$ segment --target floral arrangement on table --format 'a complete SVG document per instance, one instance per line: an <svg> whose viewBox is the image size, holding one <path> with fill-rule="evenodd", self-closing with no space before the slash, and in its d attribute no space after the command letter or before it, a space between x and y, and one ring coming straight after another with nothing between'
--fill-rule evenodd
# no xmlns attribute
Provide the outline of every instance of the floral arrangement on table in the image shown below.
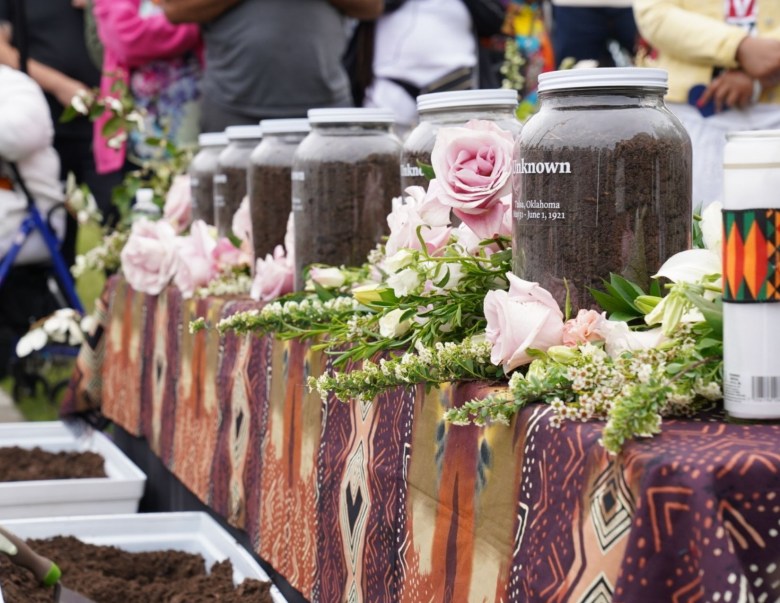
<svg viewBox="0 0 780 603"><path fill-rule="evenodd" d="M433 178L427 190L410 188L388 216L390 234L361 267L310 266L306 290L274 299L285 287L273 288L271 274L259 298L270 302L261 309L234 314L216 325L221 332L272 334L282 338L315 339L315 347L333 355L332 369L308 383L323 396L332 394L342 400L369 400L390 387L464 380L509 381L505 391L446 412L446 419L455 423L507 422L523 406L538 401L553 407L552 422L559 425L563 420L606 420L603 441L608 450L618 452L628 438L657 434L664 416L691 415L721 399L722 347L722 314L720 298L720 207L709 206L696 229L705 248L686 251L670 258L655 276L671 281L665 296L658 280L648 292L614 274L593 297L604 311L581 310L573 317L567 302L562 309L549 292L511 272L511 136L491 123L475 121L463 127L441 129L432 153ZM190 326L195 330L207 326L201 318ZM456 227L450 221L451 213L462 222Z"/></svg>

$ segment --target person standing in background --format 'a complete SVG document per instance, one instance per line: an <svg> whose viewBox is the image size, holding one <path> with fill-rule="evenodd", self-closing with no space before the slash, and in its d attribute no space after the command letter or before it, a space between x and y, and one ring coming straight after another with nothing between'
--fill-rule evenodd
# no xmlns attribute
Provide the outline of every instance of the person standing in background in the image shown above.
<svg viewBox="0 0 780 603"><path fill-rule="evenodd" d="M722 197L723 170L722 161L727 133L731 131L780 128L780 2L772 0L635 0L635 11L640 33L657 50L657 60L653 65L669 71L669 90L666 98L668 107L679 117L691 136L693 147L693 206L704 206Z"/></svg>
<svg viewBox="0 0 780 603"><path fill-rule="evenodd" d="M632 10L632 0L552 0L552 39L556 65L560 67L562 62L567 60L580 61L596 61L600 67L623 66L623 62L630 63L630 58L635 52L637 30Z"/></svg>
<svg viewBox="0 0 780 603"><path fill-rule="evenodd" d="M143 133L133 132L129 141L118 149L110 148L102 134L102 127L108 119L108 114L96 121L94 131L94 146L98 172L103 173L121 169L125 162L128 145L130 156L143 159L153 155L143 142L148 137L162 137L164 133L177 144L196 144L198 131L198 104L201 69L200 52L201 44L199 27L193 24L175 25L169 22L158 5L149 0L93 0L98 33L104 48L103 73L101 84L101 96L111 96L115 82L120 81L127 86L136 106L144 110L146 118Z"/></svg>
<svg viewBox="0 0 780 603"><path fill-rule="evenodd" d="M162 8L173 23L192 22L201 24L206 50L205 69L202 87L201 131L221 131L231 125L254 124L265 118L303 117L310 108L352 106L348 77L341 61L347 42L346 16L361 19L374 19L381 13L383 0L162 0Z"/></svg>
<svg viewBox="0 0 780 603"><path fill-rule="evenodd" d="M54 125L54 146L60 157L62 181L71 171L79 183L87 184L106 220L110 223L118 216L110 200L113 187L121 183L122 175L119 171L102 175L97 173L92 147L92 123L84 116L67 123L60 123L59 119L64 109L79 90L89 90L100 83L100 72L89 58L84 33L83 0L24 0L26 15L24 26L29 56L28 71L45 92ZM19 48L20 33L18 25L15 32L11 27L12 37L0 35L0 63L19 69ZM72 263L75 255L76 221L69 218L63 254L67 262ZM0 0L0 20L10 24L18 21L13 0Z"/></svg>

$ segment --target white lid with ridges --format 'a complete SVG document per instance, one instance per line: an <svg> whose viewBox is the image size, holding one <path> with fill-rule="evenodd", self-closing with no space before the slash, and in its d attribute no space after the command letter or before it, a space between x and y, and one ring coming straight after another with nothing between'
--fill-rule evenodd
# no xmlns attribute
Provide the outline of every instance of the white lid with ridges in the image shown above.
<svg viewBox="0 0 780 603"><path fill-rule="evenodd" d="M263 134L284 134L305 133L310 131L310 127L309 120L305 118L286 118L284 119L271 119L263 120L259 123Z"/></svg>
<svg viewBox="0 0 780 603"><path fill-rule="evenodd" d="M668 89L668 72L664 69L627 67L625 68L589 68L562 70L544 73L540 74L538 78L538 92L574 89L607 88L656 88L664 90Z"/></svg>
<svg viewBox="0 0 780 603"><path fill-rule="evenodd" d="M228 142L227 135L223 132L208 132L199 134L198 139L198 143L200 147L226 146Z"/></svg>
<svg viewBox="0 0 780 603"><path fill-rule="evenodd" d="M226 128L225 133L228 139L229 140L262 139L262 131L260 125L240 125L238 126L230 126Z"/></svg>
<svg viewBox="0 0 780 603"><path fill-rule="evenodd" d="M482 89L478 90L462 90L424 94L417 97L417 105L418 111L423 112L431 110L446 109L465 107L509 107L514 108L518 103L518 94L516 90L510 89Z"/></svg>
<svg viewBox="0 0 780 603"><path fill-rule="evenodd" d="M321 108L308 110L308 119L311 124L346 123L394 123L394 118L393 113L387 110L376 108Z"/></svg>

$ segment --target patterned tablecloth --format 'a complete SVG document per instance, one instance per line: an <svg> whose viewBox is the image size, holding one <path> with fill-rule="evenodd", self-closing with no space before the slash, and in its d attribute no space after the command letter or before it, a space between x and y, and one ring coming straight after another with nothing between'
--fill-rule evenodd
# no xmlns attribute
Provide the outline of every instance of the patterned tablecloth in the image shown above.
<svg viewBox="0 0 780 603"><path fill-rule="evenodd" d="M305 344L253 337L219 336L212 330L191 335L186 327L191 319L203 315L211 321L254 306L252 301L216 299L186 301L172 288L157 297L141 295L116 278L110 283L102 365L102 411L130 433L144 437L168 468L200 499L251 535L257 552L312 602L578 601L655 602L780 601L780 425L735 425L714 417L666 422L661 437L630 444L620 457L609 457L598 442L602 424L568 422L558 429L549 426L547 407L533 406L520 413L510 426L458 427L442 422L443 411L480 393L486 386L462 383L432 390L401 388L368 404L324 402L305 388L306 377L324 371L328 359ZM86 403L78 395L70 398L71 407Z"/></svg>

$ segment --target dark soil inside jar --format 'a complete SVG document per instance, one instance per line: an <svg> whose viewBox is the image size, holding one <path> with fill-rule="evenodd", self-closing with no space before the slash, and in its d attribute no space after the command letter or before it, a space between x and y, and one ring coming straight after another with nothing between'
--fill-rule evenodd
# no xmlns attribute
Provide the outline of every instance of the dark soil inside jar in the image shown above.
<svg viewBox="0 0 780 603"><path fill-rule="evenodd" d="M608 144L597 140L590 141L591 146L562 146L525 149L522 155L523 173L514 175L514 272L526 280L538 282L563 306L568 288L574 309L597 307L587 288L603 289L602 279L609 279L610 273L617 273L647 289L651 277L670 256L690 246L691 205L690 154L686 157L680 140L670 137L666 139L640 133L628 139ZM546 168L538 172L534 166L557 166L558 173L550 173ZM560 171L567 163L571 172Z"/></svg>
<svg viewBox="0 0 780 603"><path fill-rule="evenodd" d="M249 187L253 242L255 258L264 258L266 254L272 253L277 245L283 244L289 215L291 208L291 168L287 166L276 166L270 165L258 166L252 165L249 169Z"/></svg>
<svg viewBox="0 0 780 603"><path fill-rule="evenodd" d="M296 287L300 290L303 286L302 274L303 268L313 263L323 263L336 266L358 266L364 264L368 254L389 231L387 217L392 208L392 199L400 195L400 179L399 160L397 155L372 154L354 163L335 161L324 161L305 171L305 181L296 183L294 189L298 198L295 202L295 228Z"/></svg>
<svg viewBox="0 0 780 603"><path fill-rule="evenodd" d="M191 174L191 186L193 206L193 221L198 220L202 220L208 224L214 224L214 209L213 196L214 192L213 177L214 174L210 172L193 172Z"/></svg>
<svg viewBox="0 0 780 603"><path fill-rule="evenodd" d="M271 603L270 583L247 579L236 587L232 580L232 566L229 560L216 563L207 574L204 559L199 555L174 550L132 553L113 547L86 544L73 537L59 536L47 539L32 539L27 542L35 552L55 561L62 571L61 581L63 585L99 603L198 603L218 601L222 603ZM15 565L4 555L0 555L0 584L5 603L52 603L54 589L39 585L30 571Z"/></svg>
<svg viewBox="0 0 780 603"><path fill-rule="evenodd" d="M71 451L49 452L38 447L29 449L14 446L0 448L0 481L6 482L36 480L98 478L106 477L103 457L97 453L89 451L79 452Z"/></svg>
<svg viewBox="0 0 780 603"><path fill-rule="evenodd" d="M220 236L227 236L231 231L233 217L247 193L247 168L228 167L224 166L220 168L220 172L224 177L224 182L215 181L214 186L215 212L215 225Z"/></svg>

